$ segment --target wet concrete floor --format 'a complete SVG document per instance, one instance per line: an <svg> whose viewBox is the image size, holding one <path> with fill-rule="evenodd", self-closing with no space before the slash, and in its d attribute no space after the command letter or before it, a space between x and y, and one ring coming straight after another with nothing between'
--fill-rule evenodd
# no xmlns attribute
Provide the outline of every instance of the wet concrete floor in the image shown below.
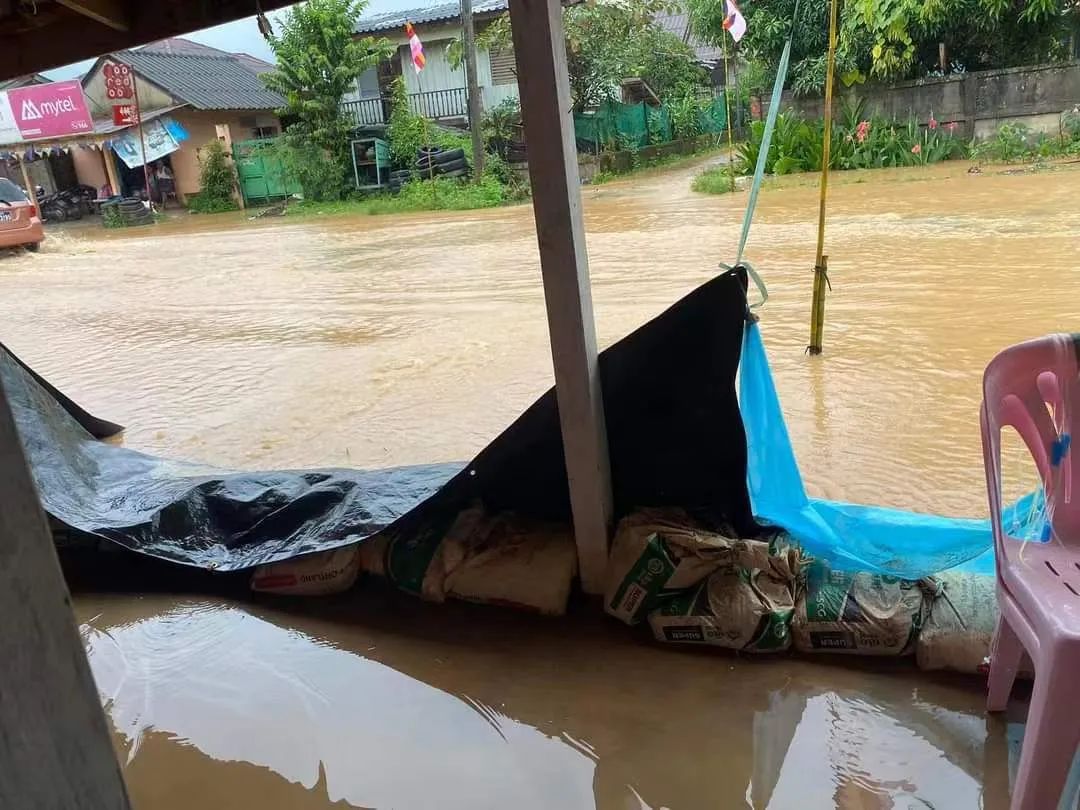
<svg viewBox="0 0 1080 810"><path fill-rule="evenodd" d="M376 589L327 604L237 603L211 599L78 595L78 612L137 807L214 807L986 808L1007 806L1007 725L984 716L977 679L932 678L899 661L860 666L791 659L766 661L658 649L581 605L567 621L544 621L466 606L427 606ZM0 260L0 321L9 347L95 413L130 425L123 441L148 452L233 467L376 466L468 458L551 383L551 370L531 208L452 214L248 222L241 217L187 218L145 232L57 234L39 253ZM1080 171L968 175L964 164L841 176L832 191L828 241L832 282L824 358L805 359L817 195L810 178L795 178L764 191L747 255L771 285L762 323L783 404L808 486L815 494L946 514L977 515L985 511L976 414L981 370L999 347L1051 331L1071 331L1080 323ZM584 190L598 331L606 346L712 275L718 261L731 261L745 196L696 196L688 169Z"/></svg>

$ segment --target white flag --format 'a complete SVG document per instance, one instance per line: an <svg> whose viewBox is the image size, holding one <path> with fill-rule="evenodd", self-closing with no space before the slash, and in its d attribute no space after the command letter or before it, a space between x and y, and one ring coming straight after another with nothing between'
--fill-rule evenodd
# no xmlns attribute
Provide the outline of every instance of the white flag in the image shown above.
<svg viewBox="0 0 1080 810"><path fill-rule="evenodd" d="M746 34L747 26L745 19L736 5L732 0L726 0L725 5L726 14L723 24L723 28L729 32L736 43Z"/></svg>

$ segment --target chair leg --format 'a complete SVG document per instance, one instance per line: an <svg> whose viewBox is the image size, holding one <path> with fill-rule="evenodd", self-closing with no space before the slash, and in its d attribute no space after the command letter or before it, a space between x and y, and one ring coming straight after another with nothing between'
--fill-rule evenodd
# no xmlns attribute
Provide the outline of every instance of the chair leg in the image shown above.
<svg viewBox="0 0 1080 810"><path fill-rule="evenodd" d="M990 670L988 680L987 710L993 712L1005 711L1017 673L1025 652L1023 645L1003 615L999 618L991 650Z"/></svg>
<svg viewBox="0 0 1080 810"><path fill-rule="evenodd" d="M1057 807L1080 741L1080 719L1075 710L1075 673L1066 661L1049 661L1043 672L1037 672L1011 804L1012 810L1052 810Z"/></svg>

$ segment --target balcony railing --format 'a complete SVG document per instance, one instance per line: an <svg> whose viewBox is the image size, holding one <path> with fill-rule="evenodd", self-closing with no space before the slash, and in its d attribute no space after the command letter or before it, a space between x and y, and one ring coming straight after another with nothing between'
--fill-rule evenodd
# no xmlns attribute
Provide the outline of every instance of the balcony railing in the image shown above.
<svg viewBox="0 0 1080 810"><path fill-rule="evenodd" d="M446 90L437 90L411 94L407 97L410 110L416 115L432 120L442 120L468 117L468 95L465 87ZM385 124L389 120L391 100L387 95L376 98L363 99L343 103L342 108L346 115L350 116L358 127Z"/></svg>

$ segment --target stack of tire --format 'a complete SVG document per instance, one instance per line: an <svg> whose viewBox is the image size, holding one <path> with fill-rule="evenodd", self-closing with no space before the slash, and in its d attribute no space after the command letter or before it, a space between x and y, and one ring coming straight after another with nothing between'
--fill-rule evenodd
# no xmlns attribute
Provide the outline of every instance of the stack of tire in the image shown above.
<svg viewBox="0 0 1080 810"><path fill-rule="evenodd" d="M413 179L413 172L410 168L405 170L396 170L391 172L389 178L389 185L390 191L394 194L399 193L403 185Z"/></svg>
<svg viewBox="0 0 1080 810"><path fill-rule="evenodd" d="M414 168L417 175L424 178L429 178L433 176L460 177L467 175L469 167L464 150L460 148L454 149L442 149L438 147L431 146L420 148Z"/></svg>
<svg viewBox="0 0 1080 810"><path fill-rule="evenodd" d="M142 201L135 198L122 198L117 200L113 200L102 204L102 210L103 216L109 209L115 209L119 217L120 222L126 227L138 226L152 224L154 220L151 211L144 205Z"/></svg>

